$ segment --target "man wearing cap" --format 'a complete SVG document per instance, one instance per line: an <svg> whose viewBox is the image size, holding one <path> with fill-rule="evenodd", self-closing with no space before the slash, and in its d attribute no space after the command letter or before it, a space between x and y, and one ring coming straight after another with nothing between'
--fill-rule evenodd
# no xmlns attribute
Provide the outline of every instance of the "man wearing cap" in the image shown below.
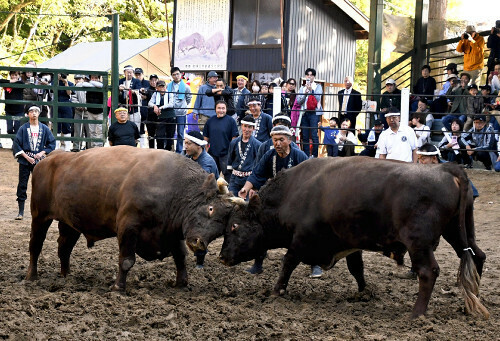
<svg viewBox="0 0 500 341"><path fill-rule="evenodd" d="M271 137L269 137L269 139L264 142L262 142L261 146L259 148L256 158L256 162L258 162L266 152L272 149L274 149L273 141ZM277 126L278 125L282 125L287 127L290 128L291 124L291 118L283 114L274 117L272 120L273 127ZM291 145L290 143L291 148L295 148L299 149L298 145L295 142L291 141Z"/></svg>
<svg viewBox="0 0 500 341"><path fill-rule="evenodd" d="M447 95L449 100L448 105L450 109L449 112L450 114L443 117L442 120L443 125L449 130L451 130L451 122L454 118L458 118L464 122L465 122L467 118L465 114L467 109L467 102L466 97L468 94L468 85L470 81L470 75L464 72L460 76L460 82L453 80L452 86L448 91Z"/></svg>
<svg viewBox="0 0 500 341"><path fill-rule="evenodd" d="M362 134L360 129L357 130L357 136L360 142L365 145L365 149L358 156L364 156L375 157L376 153L376 149L375 147L384 128L382 121L378 119L374 120L374 125L371 129L365 130L365 134Z"/></svg>
<svg viewBox="0 0 500 341"><path fill-rule="evenodd" d="M229 183L229 190L237 197L239 190L243 187L251 173L254 165L257 159L257 154L262 143L253 136L253 131L255 127L255 121L252 115L246 115L241 121L242 134L237 138L232 140L230 144L227 163L227 169L232 172Z"/></svg>
<svg viewBox="0 0 500 341"><path fill-rule="evenodd" d="M235 115L238 123L245 115L246 108L245 101L246 97L251 93L246 87L248 80L247 76L241 75L236 76L237 86L234 90L234 100L236 113Z"/></svg>
<svg viewBox="0 0 500 341"><path fill-rule="evenodd" d="M417 145L417 139L414 130L407 125L400 125L400 114L397 108L390 108L385 115L389 128L385 130L380 134L377 146L377 153L380 159L387 159L398 160L406 162L417 162L417 157L416 153Z"/></svg>
<svg viewBox="0 0 500 341"><path fill-rule="evenodd" d="M182 73L178 67L172 67L170 71L173 80L168 84L167 88L167 92L173 93L174 106L175 118L177 137L177 141L175 150L177 153L181 153L183 148L184 135L186 124L186 119L187 109L191 101L192 97L190 88L185 82L182 78Z"/></svg>
<svg viewBox="0 0 500 341"><path fill-rule="evenodd" d="M388 108L394 107L401 111L401 92L396 86L396 82L392 79L387 79L385 86L386 90L381 97L379 110L381 113L379 118L383 123L385 128L389 127L387 124L387 120L385 120L385 113L390 109Z"/></svg>
<svg viewBox="0 0 500 341"><path fill-rule="evenodd" d="M138 128L140 128L141 120L141 116L139 108L140 90L142 86L140 81L133 77L135 69L130 65L124 66L124 73L125 77L119 80L119 92L120 90L119 103L127 106L131 121L136 124Z"/></svg>
<svg viewBox="0 0 500 341"><path fill-rule="evenodd" d="M345 89L338 91L339 109L340 107L339 117L341 122L346 118L350 120L352 129L355 129L357 115L358 115L362 108L362 101L360 92L357 91L352 88L353 82L353 76L346 76L344 79L344 83Z"/></svg>
<svg viewBox="0 0 500 341"><path fill-rule="evenodd" d="M141 87L139 91L141 99L140 104L141 123L139 128L140 134L140 148L147 148L146 138L145 131L145 121L147 120L148 112L148 104L149 100L148 96L147 91L150 85L148 80L144 79L144 73L142 68L135 68L134 72L135 78L140 81Z"/></svg>
<svg viewBox="0 0 500 341"><path fill-rule="evenodd" d="M469 156L473 156L475 160L482 162L487 170L492 170L492 165L496 163L498 157L496 152L497 148L497 143L495 139L495 133L492 127L486 123L486 115L476 115L473 119L473 127L468 132L463 134L463 138L469 143L466 147Z"/></svg>
<svg viewBox="0 0 500 341"><path fill-rule="evenodd" d="M86 104L86 91L75 91L71 97L71 102L81 104L81 106L75 107L74 112L74 120L82 120L87 119L87 108L83 105ZM74 123L74 137L82 138L83 137L89 137L89 128L88 124L78 123ZM76 74L74 77L75 81L75 87L83 87L85 81L84 76L80 74ZM80 151L81 149L85 149L83 141L78 141L74 140L73 143L73 151Z"/></svg>
<svg viewBox="0 0 500 341"><path fill-rule="evenodd" d="M156 137L157 149L163 149L171 151L174 144L175 124L174 97L174 92L166 92L166 85L164 81L161 80L156 83L156 90L152 95L148 105L158 117L155 139Z"/></svg>
<svg viewBox="0 0 500 341"><path fill-rule="evenodd" d="M484 44L485 46L484 38L477 33L474 25L468 25L466 28L466 33L461 35L461 39L456 47L456 51L459 52L464 53L464 71L470 74L471 82L473 84L479 84L480 82L482 70L484 66Z"/></svg>
<svg viewBox="0 0 500 341"><path fill-rule="evenodd" d="M203 131L206 123L208 119L216 115L214 110L215 106L215 101L213 97L206 96L206 92L215 89L216 82L218 78L218 74L214 71L209 71L207 78L207 82L199 88L196 98L193 110L193 118L198 120L198 124L200 131Z"/></svg>
<svg viewBox="0 0 500 341"><path fill-rule="evenodd" d="M272 117L269 115L261 111L261 101L260 96L256 95L251 95L247 104L256 124L253 132L253 136L257 138L260 142L266 142L269 138L272 127Z"/></svg>
<svg viewBox="0 0 500 341"><path fill-rule="evenodd" d="M128 109L124 107L119 107L114 111L117 121L111 124L108 131L108 140L110 146L124 145L128 145L133 147L137 147L137 142L140 136L138 126L134 123L128 120Z"/></svg>
<svg viewBox="0 0 500 341"><path fill-rule="evenodd" d="M224 175L225 179L229 179L230 175L227 168L228 162L228 156L230 141L238 137L238 131L236 123L232 117L226 115L227 111L227 103L221 100L215 103L216 116L211 117L205 124L203 132L204 138L209 144L208 152L214 159L218 168Z"/></svg>
<svg viewBox="0 0 500 341"><path fill-rule="evenodd" d="M155 148L155 138L157 126L158 116L154 111L154 108L149 106L149 102L153 94L156 90L157 80L158 82L158 77L155 73L149 76L149 83L150 85L147 91L148 109L148 114L146 122L146 127L148 136L149 146L150 150Z"/></svg>
<svg viewBox="0 0 500 341"><path fill-rule="evenodd" d="M40 108L36 106L31 106L28 111L29 121L20 127L13 142L12 151L19 164L19 180L17 188L17 198L19 210L16 220L23 220L25 202L27 198L26 192L30 175L37 163L55 149L56 142L52 133L48 127L42 123L39 123L38 118L40 114Z"/></svg>

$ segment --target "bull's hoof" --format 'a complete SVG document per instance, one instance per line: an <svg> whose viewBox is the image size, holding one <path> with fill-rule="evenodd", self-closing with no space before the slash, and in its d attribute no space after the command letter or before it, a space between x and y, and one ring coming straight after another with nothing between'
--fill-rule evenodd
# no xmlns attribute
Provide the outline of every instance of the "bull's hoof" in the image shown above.
<svg viewBox="0 0 500 341"><path fill-rule="evenodd" d="M25 280L30 281L34 281L38 279L38 277L36 273L32 274L34 273L28 273L26 277L25 276Z"/></svg>
<svg viewBox="0 0 500 341"><path fill-rule="evenodd" d="M116 284L112 285L110 289L115 292L119 292L124 293L125 291L125 287L120 286Z"/></svg>
<svg viewBox="0 0 500 341"><path fill-rule="evenodd" d="M174 285L175 288L184 288L188 286L188 281L186 280L182 280L180 281L176 281Z"/></svg>
<svg viewBox="0 0 500 341"><path fill-rule="evenodd" d="M272 291L272 295L275 296L281 296L285 295L286 291L285 289L275 289Z"/></svg>

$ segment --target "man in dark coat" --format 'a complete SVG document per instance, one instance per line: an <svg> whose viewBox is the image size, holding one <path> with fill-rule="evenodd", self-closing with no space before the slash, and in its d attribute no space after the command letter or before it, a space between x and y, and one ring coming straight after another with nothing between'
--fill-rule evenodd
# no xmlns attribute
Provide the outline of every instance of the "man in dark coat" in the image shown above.
<svg viewBox="0 0 500 341"><path fill-rule="evenodd" d="M352 129L355 129L356 123L356 118L359 113L362 109L362 101L360 92L357 91L352 88L353 82L353 78L350 76L345 76L344 83L345 89L338 92L339 108L339 116L342 123L346 118L350 120Z"/></svg>

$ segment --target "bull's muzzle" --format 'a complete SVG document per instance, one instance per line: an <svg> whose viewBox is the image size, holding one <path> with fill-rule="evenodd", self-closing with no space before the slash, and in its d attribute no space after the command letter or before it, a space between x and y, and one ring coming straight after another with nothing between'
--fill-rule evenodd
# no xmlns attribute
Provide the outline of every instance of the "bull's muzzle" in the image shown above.
<svg viewBox="0 0 500 341"><path fill-rule="evenodd" d="M188 247L192 252L201 251L206 251L206 247L205 243L200 239L202 238L192 238L194 239L187 240L186 243Z"/></svg>

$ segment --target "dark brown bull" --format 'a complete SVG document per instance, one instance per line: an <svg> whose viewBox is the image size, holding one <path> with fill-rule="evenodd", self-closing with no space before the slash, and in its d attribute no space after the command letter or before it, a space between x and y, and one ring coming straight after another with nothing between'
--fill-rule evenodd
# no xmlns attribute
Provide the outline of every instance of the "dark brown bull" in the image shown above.
<svg viewBox="0 0 500 341"><path fill-rule="evenodd" d="M230 218L220 256L221 261L227 265L231 265L250 260L273 248L287 248L279 278L272 293L279 295L284 293L293 270L301 262L308 264L319 264L325 269L331 268L339 259L346 257L348 268L358 283L358 290L362 291L365 287L361 250L367 250L399 254L407 248L414 268L419 278L419 294L412 313L414 317L425 313L439 270L434 254L441 236L451 244L461 261L458 281L466 300L466 312L482 312L487 317L488 313L478 299L480 277L486 256L475 243L472 194L466 173L456 164L432 165L423 165L386 161L362 157L342 159L325 158L310 160L280 174L265 185L257 196L253 197L247 206L243 204Z"/></svg>
<svg viewBox="0 0 500 341"><path fill-rule="evenodd" d="M209 175L196 163L178 154L159 150L147 150L124 146L108 148L97 148L78 153L56 153L39 163L33 171L31 204L32 222L30 245L30 263L27 275L28 280L37 279L37 263L47 231L53 220L59 220L58 256L61 262L61 274L66 277L70 269L70 254L81 234L85 235L89 248L98 240L116 236L119 244L119 271L113 290L125 290L127 273L134 264L136 254L147 260L162 259L172 253L177 269L176 286L187 286L184 238L189 243L206 247L211 240L222 233L233 205L227 201L228 194L221 194L213 175Z"/></svg>

